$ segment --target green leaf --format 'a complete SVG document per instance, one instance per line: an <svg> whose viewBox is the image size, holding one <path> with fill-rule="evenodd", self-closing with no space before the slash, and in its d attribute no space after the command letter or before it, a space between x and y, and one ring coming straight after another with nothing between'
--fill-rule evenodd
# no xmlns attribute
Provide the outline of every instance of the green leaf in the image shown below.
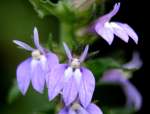
<svg viewBox="0 0 150 114"><path fill-rule="evenodd" d="M10 91L8 93L8 99L7 97L8 103L12 103L14 101L21 95L16 81L15 80L11 88L10 87Z"/></svg>
<svg viewBox="0 0 150 114"><path fill-rule="evenodd" d="M21 95L17 85L17 82L15 80L11 88L10 89L9 93L8 94L8 103L12 103L14 101Z"/></svg>
<svg viewBox="0 0 150 114"><path fill-rule="evenodd" d="M38 14L40 18L44 18L46 16L51 14L56 15L56 5L51 2L48 0L29 0L29 1L33 6L35 10Z"/></svg>
<svg viewBox="0 0 150 114"><path fill-rule="evenodd" d="M116 68L120 67L120 64L118 62L111 58L100 58L98 59L90 60L85 63L86 66L93 72L97 79L98 78L99 79L105 71L111 68Z"/></svg>

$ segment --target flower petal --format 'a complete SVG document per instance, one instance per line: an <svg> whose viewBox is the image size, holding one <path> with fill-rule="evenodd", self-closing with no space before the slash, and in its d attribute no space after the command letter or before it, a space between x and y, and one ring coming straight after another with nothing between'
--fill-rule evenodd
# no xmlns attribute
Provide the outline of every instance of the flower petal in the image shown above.
<svg viewBox="0 0 150 114"><path fill-rule="evenodd" d="M89 113L90 114L103 114L102 110L97 106L96 105L92 103L93 104L88 105L87 109L86 109Z"/></svg>
<svg viewBox="0 0 150 114"><path fill-rule="evenodd" d="M117 69L113 69L109 70L105 72L100 80L101 82L110 83L118 84L126 82L127 80L124 76L123 72L121 71L123 70Z"/></svg>
<svg viewBox="0 0 150 114"><path fill-rule="evenodd" d="M68 114L68 112L67 108L63 108L63 110L62 108L58 114Z"/></svg>
<svg viewBox="0 0 150 114"><path fill-rule="evenodd" d="M73 59L72 58L71 50L70 50L65 42L63 42L63 45L66 53L69 60Z"/></svg>
<svg viewBox="0 0 150 114"><path fill-rule="evenodd" d="M40 93L42 93L44 89L45 80L46 76L46 70L45 72L42 66L42 64L40 60L36 60L32 59L31 64L31 73L32 77L31 78L32 84L34 89Z"/></svg>
<svg viewBox="0 0 150 114"><path fill-rule="evenodd" d="M108 13L102 16L98 19L96 20L96 24L99 23L101 23L103 25L107 22L109 22L113 16L115 16L118 11L119 11L120 7L120 3L116 3L114 6L114 8Z"/></svg>
<svg viewBox="0 0 150 114"><path fill-rule="evenodd" d="M40 44L39 41L39 37L37 28L35 26L34 31L34 41L36 48L40 50L43 54L45 53L43 48Z"/></svg>
<svg viewBox="0 0 150 114"><path fill-rule="evenodd" d="M64 78L66 83L71 77L72 75L73 77L73 71L72 67L68 67L65 71L64 74Z"/></svg>
<svg viewBox="0 0 150 114"><path fill-rule="evenodd" d="M92 113L88 113L83 107L80 107L80 110L79 108L77 112L80 114L90 114ZM97 114L96 112L95 114Z"/></svg>
<svg viewBox="0 0 150 114"><path fill-rule="evenodd" d="M82 54L81 55L79 60L81 61L79 62L83 62L85 59L88 53L89 48L89 44L88 46L87 44Z"/></svg>
<svg viewBox="0 0 150 114"><path fill-rule="evenodd" d="M76 98L77 96L78 91L75 81L74 77L73 76L68 80L69 81L65 83L62 94L63 95L63 99L65 103L66 106L70 105Z"/></svg>
<svg viewBox="0 0 150 114"><path fill-rule="evenodd" d="M134 52L132 58L132 60L127 63L121 66L124 68L129 69L137 69L141 68L143 63L142 62L142 61L138 52Z"/></svg>
<svg viewBox="0 0 150 114"><path fill-rule="evenodd" d="M137 45L138 42L138 36L134 30L127 24L117 22L117 24L121 26L126 32L134 41Z"/></svg>
<svg viewBox="0 0 150 114"><path fill-rule="evenodd" d="M91 101L95 87L95 80L93 75L92 72L87 69L82 67L82 74L81 85L79 91L79 97L81 104L85 107L87 107Z"/></svg>
<svg viewBox="0 0 150 114"><path fill-rule="evenodd" d="M141 108L142 104L142 96L141 95L134 85L133 85L129 82L127 82L123 87L124 90L127 98L127 105L128 107L133 106L134 106L136 110L139 110Z"/></svg>
<svg viewBox="0 0 150 114"><path fill-rule="evenodd" d="M114 22L112 22L110 23L113 29L114 34L124 41L125 42L127 43L129 39L128 34L126 32L121 26Z"/></svg>
<svg viewBox="0 0 150 114"><path fill-rule="evenodd" d="M46 60L47 64L47 68L46 69L47 73L50 73L53 68L57 65L59 64L59 60L57 56L53 53L47 53L46 56L47 62ZM46 83L48 87L48 81L49 75L46 75Z"/></svg>
<svg viewBox="0 0 150 114"><path fill-rule="evenodd" d="M58 64L60 65L56 65L52 70L51 73L47 74L48 76L49 74L48 78L48 92L49 100L51 100L55 98L60 92L63 87L64 83L64 71L66 70L67 66L66 64Z"/></svg>
<svg viewBox="0 0 150 114"><path fill-rule="evenodd" d="M33 51L34 49L32 47L25 43L21 41L15 40L13 40L13 43L17 44L18 46L24 49L29 51Z"/></svg>
<svg viewBox="0 0 150 114"><path fill-rule="evenodd" d="M74 72L74 77L78 87L80 86L81 78L82 78L82 74L80 70L81 69L76 69Z"/></svg>
<svg viewBox="0 0 150 114"><path fill-rule="evenodd" d="M23 95L25 95L26 92L29 86L30 80L31 79L30 68L31 58L30 58L26 60L21 63L17 68L17 73L16 71L17 75L17 80L19 88Z"/></svg>
<svg viewBox="0 0 150 114"><path fill-rule="evenodd" d="M70 108L68 112L68 114L77 114L75 111Z"/></svg>
<svg viewBox="0 0 150 114"><path fill-rule="evenodd" d="M113 32L110 28L107 28L101 25L101 23L97 23L95 27L95 30L97 33L98 34L101 36L102 36L103 39L107 41L109 45L111 45L113 41L114 37Z"/></svg>

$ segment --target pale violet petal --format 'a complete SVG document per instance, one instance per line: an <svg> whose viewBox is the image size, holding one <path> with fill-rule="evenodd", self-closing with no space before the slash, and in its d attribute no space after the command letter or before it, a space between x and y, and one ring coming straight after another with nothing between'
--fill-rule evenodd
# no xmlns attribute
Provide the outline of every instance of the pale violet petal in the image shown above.
<svg viewBox="0 0 150 114"><path fill-rule="evenodd" d="M37 28L35 26L34 31L34 43L37 49L38 49L44 54L45 53L43 48L40 44L39 41L39 37Z"/></svg>
<svg viewBox="0 0 150 114"><path fill-rule="evenodd" d="M53 53L49 53L51 52L48 53L45 55L47 60L47 64L46 67L47 65L46 71L47 69L47 73L50 73L53 68L57 65L59 64L59 60L57 56ZM46 75L46 83L48 87L48 76L50 75Z"/></svg>
<svg viewBox="0 0 150 114"><path fill-rule="evenodd" d="M78 86L80 86L80 82L82 77L82 73L81 73L80 69L75 69L74 73L74 77Z"/></svg>
<svg viewBox="0 0 150 114"><path fill-rule="evenodd" d="M80 107L77 112L79 113L77 114L92 114L88 112L85 108L81 107ZM95 114L97 114L96 112Z"/></svg>
<svg viewBox="0 0 150 114"><path fill-rule="evenodd" d="M139 110L141 108L142 104L142 97L140 93L139 92L136 87L129 82L125 83L127 84L124 84L123 88L126 96L127 98L127 105L128 107L132 107L132 106L137 110Z"/></svg>
<svg viewBox="0 0 150 114"><path fill-rule="evenodd" d="M116 15L120 8L120 3L116 3L114 6L114 8L108 13L102 16L98 19L96 21L96 25L98 23L102 25L105 23L110 21L112 17Z"/></svg>
<svg viewBox="0 0 150 114"><path fill-rule="evenodd" d="M68 114L77 114L75 111L70 108L68 111Z"/></svg>
<svg viewBox="0 0 150 114"><path fill-rule="evenodd" d="M40 59L41 65L43 70L47 71L48 69L47 59L43 54Z"/></svg>
<svg viewBox="0 0 150 114"><path fill-rule="evenodd" d="M111 69L105 72L100 80L100 82L108 83L112 83L116 84L125 83L127 80L124 75L123 71L120 69Z"/></svg>
<svg viewBox="0 0 150 114"><path fill-rule="evenodd" d="M110 28L102 26L99 22L97 25L96 23L95 30L97 33L98 34L105 40L107 41L109 45L111 45L113 41L114 37L113 32L114 31Z"/></svg>
<svg viewBox="0 0 150 114"><path fill-rule="evenodd" d="M21 63L17 68L16 74L17 76L17 82L20 90L23 95L25 95L26 92L29 86L30 81L31 77L30 70L31 72L30 68L31 58L30 58L26 60Z"/></svg>
<svg viewBox="0 0 150 114"><path fill-rule="evenodd" d="M68 112L67 108L63 108L63 110L62 108L58 114L68 114Z"/></svg>
<svg viewBox="0 0 150 114"><path fill-rule="evenodd" d="M114 34L124 41L125 42L127 43L129 41L129 37L125 30L120 26L116 23L115 22L111 22L110 25L112 26Z"/></svg>
<svg viewBox="0 0 150 114"><path fill-rule="evenodd" d="M86 109L89 113L90 114L103 114L102 110L97 106L96 105L92 103L91 105L90 103Z"/></svg>
<svg viewBox="0 0 150 114"><path fill-rule="evenodd" d="M65 71L64 74L64 78L66 83L68 80L69 80L72 75L73 77L73 71L72 67L68 67Z"/></svg>
<svg viewBox="0 0 150 114"><path fill-rule="evenodd" d="M130 69L138 69L142 67L143 63L138 52L134 52L132 57L131 61L130 61L127 63L122 65L123 68Z"/></svg>
<svg viewBox="0 0 150 114"><path fill-rule="evenodd" d="M13 44L14 43L19 46L19 47L29 51L33 51L34 49L32 47L25 43L21 41L15 40L13 40Z"/></svg>
<svg viewBox="0 0 150 114"><path fill-rule="evenodd" d="M32 75L31 79L33 87L37 92L42 93L43 92L46 79L46 72L43 70L42 65L40 60L36 60L32 59L31 64L31 75Z"/></svg>
<svg viewBox="0 0 150 114"><path fill-rule="evenodd" d="M108 14L110 17L110 18L116 15L118 12L120 8L120 3L116 3L114 6L113 10L108 13Z"/></svg>
<svg viewBox="0 0 150 114"><path fill-rule="evenodd" d="M65 42L63 42L63 45L66 53L69 60L73 59L72 58L71 50L70 50Z"/></svg>
<svg viewBox="0 0 150 114"><path fill-rule="evenodd" d="M115 22L122 27L126 32L133 40L137 45L138 42L138 36L134 30L127 24L118 22Z"/></svg>
<svg viewBox="0 0 150 114"><path fill-rule="evenodd" d="M58 64L60 65L56 65L51 71L51 72L47 74L48 76L48 94L49 100L51 100L55 98L61 91L64 85L64 73L67 67L67 65L65 64Z"/></svg>
<svg viewBox="0 0 150 114"><path fill-rule="evenodd" d="M85 59L88 53L89 48L89 44L88 46L87 44L82 54L81 55L79 60L81 61L79 62L83 62Z"/></svg>
<svg viewBox="0 0 150 114"><path fill-rule="evenodd" d="M68 106L76 99L78 92L78 91L75 81L74 77L71 77L68 82L65 83L62 94L63 95L63 99L65 103L66 106Z"/></svg>
<svg viewBox="0 0 150 114"><path fill-rule="evenodd" d="M81 72L82 70L82 76L81 83L79 91L79 97L81 104L85 107L87 107L91 101L95 87L95 80L93 75L91 71L87 69L82 67Z"/></svg>

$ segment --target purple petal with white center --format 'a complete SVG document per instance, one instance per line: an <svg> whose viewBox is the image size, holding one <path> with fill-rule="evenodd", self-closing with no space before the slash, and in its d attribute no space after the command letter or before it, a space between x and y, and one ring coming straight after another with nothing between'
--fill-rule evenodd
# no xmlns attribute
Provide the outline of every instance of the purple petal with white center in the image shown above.
<svg viewBox="0 0 150 114"><path fill-rule="evenodd" d="M116 22L116 23L122 27L126 32L134 41L137 45L138 43L138 36L134 30L127 24Z"/></svg>
<svg viewBox="0 0 150 114"><path fill-rule="evenodd" d="M109 28L107 28L101 25L101 23L97 23L95 27L95 31L97 32L98 35L99 33L100 37L101 35L103 39L107 41L109 45L111 45L113 41L114 37L113 32L113 30Z"/></svg>
<svg viewBox="0 0 150 114"><path fill-rule="evenodd" d="M82 67L81 70L82 74L81 85L79 91L79 97L81 104L85 107L87 107L91 101L95 87L95 80L93 75L91 71L87 69Z"/></svg>
<svg viewBox="0 0 150 114"><path fill-rule="evenodd" d="M43 54L45 53L43 48L40 44L39 41L39 37L37 28L35 26L34 31L34 41L36 48L40 50Z"/></svg>
<svg viewBox="0 0 150 114"><path fill-rule="evenodd" d="M79 62L83 62L85 59L88 53L89 48L89 44L88 46L87 44L82 54L81 55L79 60L81 61Z"/></svg>
<svg viewBox="0 0 150 114"><path fill-rule="evenodd" d="M17 75L17 80L19 88L23 95L25 95L26 92L29 86L30 80L31 79L30 68L31 58L30 58L26 60L21 63L17 68L17 73L16 71Z"/></svg>
<svg viewBox="0 0 150 114"><path fill-rule="evenodd" d="M73 71L72 67L69 67L65 70L64 75L64 79L66 83L71 77L72 75L73 77Z"/></svg>
<svg viewBox="0 0 150 114"><path fill-rule="evenodd" d="M67 108L63 108L63 110L62 108L58 114L68 114L68 112Z"/></svg>
<svg viewBox="0 0 150 114"><path fill-rule="evenodd" d="M48 73L50 73L53 68L57 65L59 64L59 59L58 58L55 54L51 53L47 53L46 56L47 61L46 68L47 66L46 71ZM49 77L48 76L50 75L46 75L46 83L48 87L48 79Z"/></svg>
<svg viewBox="0 0 150 114"><path fill-rule="evenodd" d="M35 49L33 48L27 44L21 41L15 40L13 40L13 44L14 43L19 46L19 47L29 51L33 51Z"/></svg>
<svg viewBox="0 0 150 114"><path fill-rule="evenodd" d="M92 103L91 105L90 103L86 109L89 113L90 114L103 114L102 110L97 106L96 105Z"/></svg>
<svg viewBox="0 0 150 114"><path fill-rule="evenodd" d="M73 59L72 58L71 50L70 50L65 42L64 41L63 45L66 53L69 60Z"/></svg>
<svg viewBox="0 0 150 114"><path fill-rule="evenodd" d="M46 75L50 75L48 77L48 94L49 100L51 100L55 98L61 91L64 85L64 73L67 67L67 65L65 64L58 64L60 65L56 65L51 71L52 72Z"/></svg>
<svg viewBox="0 0 150 114"><path fill-rule="evenodd" d="M63 95L63 99L65 103L66 106L70 105L76 98L78 93L78 91L76 83L74 77L73 76L68 80L69 81L65 83L62 94Z"/></svg>
<svg viewBox="0 0 150 114"><path fill-rule="evenodd" d="M32 59L31 64L31 73L32 77L31 78L32 84L34 89L40 93L42 93L44 89L45 82L46 80L45 81L46 77L46 73L42 66L42 64L40 60L36 60Z"/></svg>
<svg viewBox="0 0 150 114"><path fill-rule="evenodd" d="M110 23L113 29L114 34L124 41L125 42L127 43L129 40L128 34L126 32L121 26L114 22L112 22Z"/></svg>
<svg viewBox="0 0 150 114"><path fill-rule="evenodd" d="M138 110L141 108L142 104L142 96L141 95L134 85L133 86L130 82L126 82L128 83L124 84L123 88L125 92L127 99L127 106L129 107L134 106L135 109Z"/></svg>
<svg viewBox="0 0 150 114"><path fill-rule="evenodd" d="M138 52L134 52L132 58L132 60L127 63L121 66L124 68L129 69L138 69L142 67L142 63L143 65L141 58L140 60L140 56Z"/></svg>
<svg viewBox="0 0 150 114"><path fill-rule="evenodd" d="M117 84L124 83L128 80L125 78L123 73L122 70L118 69L112 69L110 70L109 70L105 72L100 80L100 82L111 83Z"/></svg>

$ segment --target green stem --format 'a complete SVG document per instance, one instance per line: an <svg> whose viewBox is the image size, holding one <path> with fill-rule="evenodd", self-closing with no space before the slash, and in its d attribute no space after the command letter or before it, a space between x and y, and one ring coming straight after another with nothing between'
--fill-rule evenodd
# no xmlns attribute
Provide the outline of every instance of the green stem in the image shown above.
<svg viewBox="0 0 150 114"><path fill-rule="evenodd" d="M60 25L60 45L62 45L62 42L68 43L67 44L70 48L74 48L76 45L77 44L75 34L74 28L74 24L72 23L62 22L61 20Z"/></svg>

